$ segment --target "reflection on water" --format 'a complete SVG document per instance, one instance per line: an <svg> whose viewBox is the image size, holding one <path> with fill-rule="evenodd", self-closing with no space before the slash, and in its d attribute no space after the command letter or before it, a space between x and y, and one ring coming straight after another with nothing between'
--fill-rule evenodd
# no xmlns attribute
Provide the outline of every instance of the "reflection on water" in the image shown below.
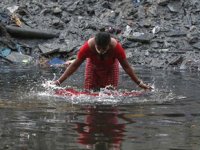
<svg viewBox="0 0 200 150"><path fill-rule="evenodd" d="M120 123L119 121L119 117L123 118L125 117L122 115L118 115L118 111L116 107L108 106L89 106L91 107L86 107L85 110L87 113L85 114L84 121L78 122L76 122L76 128L75 128L78 133L79 134L77 139L78 143L85 145L89 148L98 150L109 149L113 148L116 149L120 149L122 142L124 134L125 128L125 123ZM130 120L131 124L134 121ZM128 119L125 118L127 121Z"/></svg>
<svg viewBox="0 0 200 150"><path fill-rule="evenodd" d="M0 126L1 149L47 149L51 150L62 149L70 149L115 150L130 150L134 149L141 150L151 149L182 150L198 150L200 145L199 140L200 135L199 88L200 82L199 73L174 71L151 70L138 68L137 72L145 81L154 85L155 91L136 97L131 96L127 97L122 96L102 95L98 97L78 96L55 96L52 91L43 87L44 80L50 80L54 78L54 74L58 75L63 70L54 68L42 69L35 67L22 67L24 68L6 66L0 68ZM79 90L82 86L82 82L83 69L80 69L78 73L64 83L65 85L76 86ZM133 90L140 90L130 81L128 76L121 72L120 89Z"/></svg>

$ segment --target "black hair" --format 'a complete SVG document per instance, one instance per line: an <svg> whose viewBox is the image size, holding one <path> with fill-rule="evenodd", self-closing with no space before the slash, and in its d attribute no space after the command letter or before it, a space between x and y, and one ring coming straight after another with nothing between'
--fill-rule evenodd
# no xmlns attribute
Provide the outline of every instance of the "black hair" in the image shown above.
<svg viewBox="0 0 200 150"><path fill-rule="evenodd" d="M104 47L108 46L111 40L111 37L109 33L107 32L99 32L95 35L95 39L96 45L104 48Z"/></svg>

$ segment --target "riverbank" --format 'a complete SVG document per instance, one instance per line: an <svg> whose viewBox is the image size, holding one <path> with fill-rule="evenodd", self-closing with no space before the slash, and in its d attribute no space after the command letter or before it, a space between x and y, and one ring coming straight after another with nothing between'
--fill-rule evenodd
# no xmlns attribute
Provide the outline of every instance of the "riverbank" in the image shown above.
<svg viewBox="0 0 200 150"><path fill-rule="evenodd" d="M43 0L27 1L29 0L17 1L0 1L1 10L0 15L2 24L0 46L1 50L4 49L4 54L0 59L1 64L10 63L33 63L37 65L51 65L50 62L55 58L62 60L66 60L73 59L80 46L90 37L99 30L104 30L108 31L121 42L126 51L130 62L134 65L139 65L158 68L169 68L173 67L181 69L187 69L199 71L200 65L200 41L199 43L200 25L199 10L200 2L195 0L189 1L185 1L178 0L174 1L168 0L143 0L139 1L125 0L108 1L98 0L81 0L69 1L55 0L47 1ZM49 34L56 33L57 36L46 38L44 36L34 37L30 34L25 37L24 35L20 37L15 34L9 33L8 26L17 26L23 30L34 30L34 33L41 33ZM10 51L5 49L9 47ZM14 16L14 19L10 19Z"/></svg>

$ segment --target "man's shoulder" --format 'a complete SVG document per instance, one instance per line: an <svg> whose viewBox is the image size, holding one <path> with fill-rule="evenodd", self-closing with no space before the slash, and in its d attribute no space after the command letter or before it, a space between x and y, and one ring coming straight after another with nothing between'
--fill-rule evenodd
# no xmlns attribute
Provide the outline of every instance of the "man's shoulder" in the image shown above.
<svg viewBox="0 0 200 150"><path fill-rule="evenodd" d="M94 38L90 38L88 41L88 44L90 48L94 46L95 42L95 39Z"/></svg>
<svg viewBox="0 0 200 150"><path fill-rule="evenodd" d="M117 41L115 38L111 38L111 43L112 47L114 47L115 48L118 42Z"/></svg>

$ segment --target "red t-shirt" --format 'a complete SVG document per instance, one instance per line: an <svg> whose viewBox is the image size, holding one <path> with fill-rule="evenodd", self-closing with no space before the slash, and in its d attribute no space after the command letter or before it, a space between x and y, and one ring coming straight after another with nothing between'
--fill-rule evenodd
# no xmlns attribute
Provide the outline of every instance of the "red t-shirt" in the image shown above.
<svg viewBox="0 0 200 150"><path fill-rule="evenodd" d="M117 42L116 46L113 51L108 54L109 55L108 58L107 58L103 60L99 59L96 53L90 49L88 42L89 41L85 42L83 46L80 49L77 56L79 60L80 59L83 59L90 58L92 63L96 65L97 66L107 66L112 65L115 61L115 59L122 60L126 58L126 55L124 50L120 44L118 43Z"/></svg>

